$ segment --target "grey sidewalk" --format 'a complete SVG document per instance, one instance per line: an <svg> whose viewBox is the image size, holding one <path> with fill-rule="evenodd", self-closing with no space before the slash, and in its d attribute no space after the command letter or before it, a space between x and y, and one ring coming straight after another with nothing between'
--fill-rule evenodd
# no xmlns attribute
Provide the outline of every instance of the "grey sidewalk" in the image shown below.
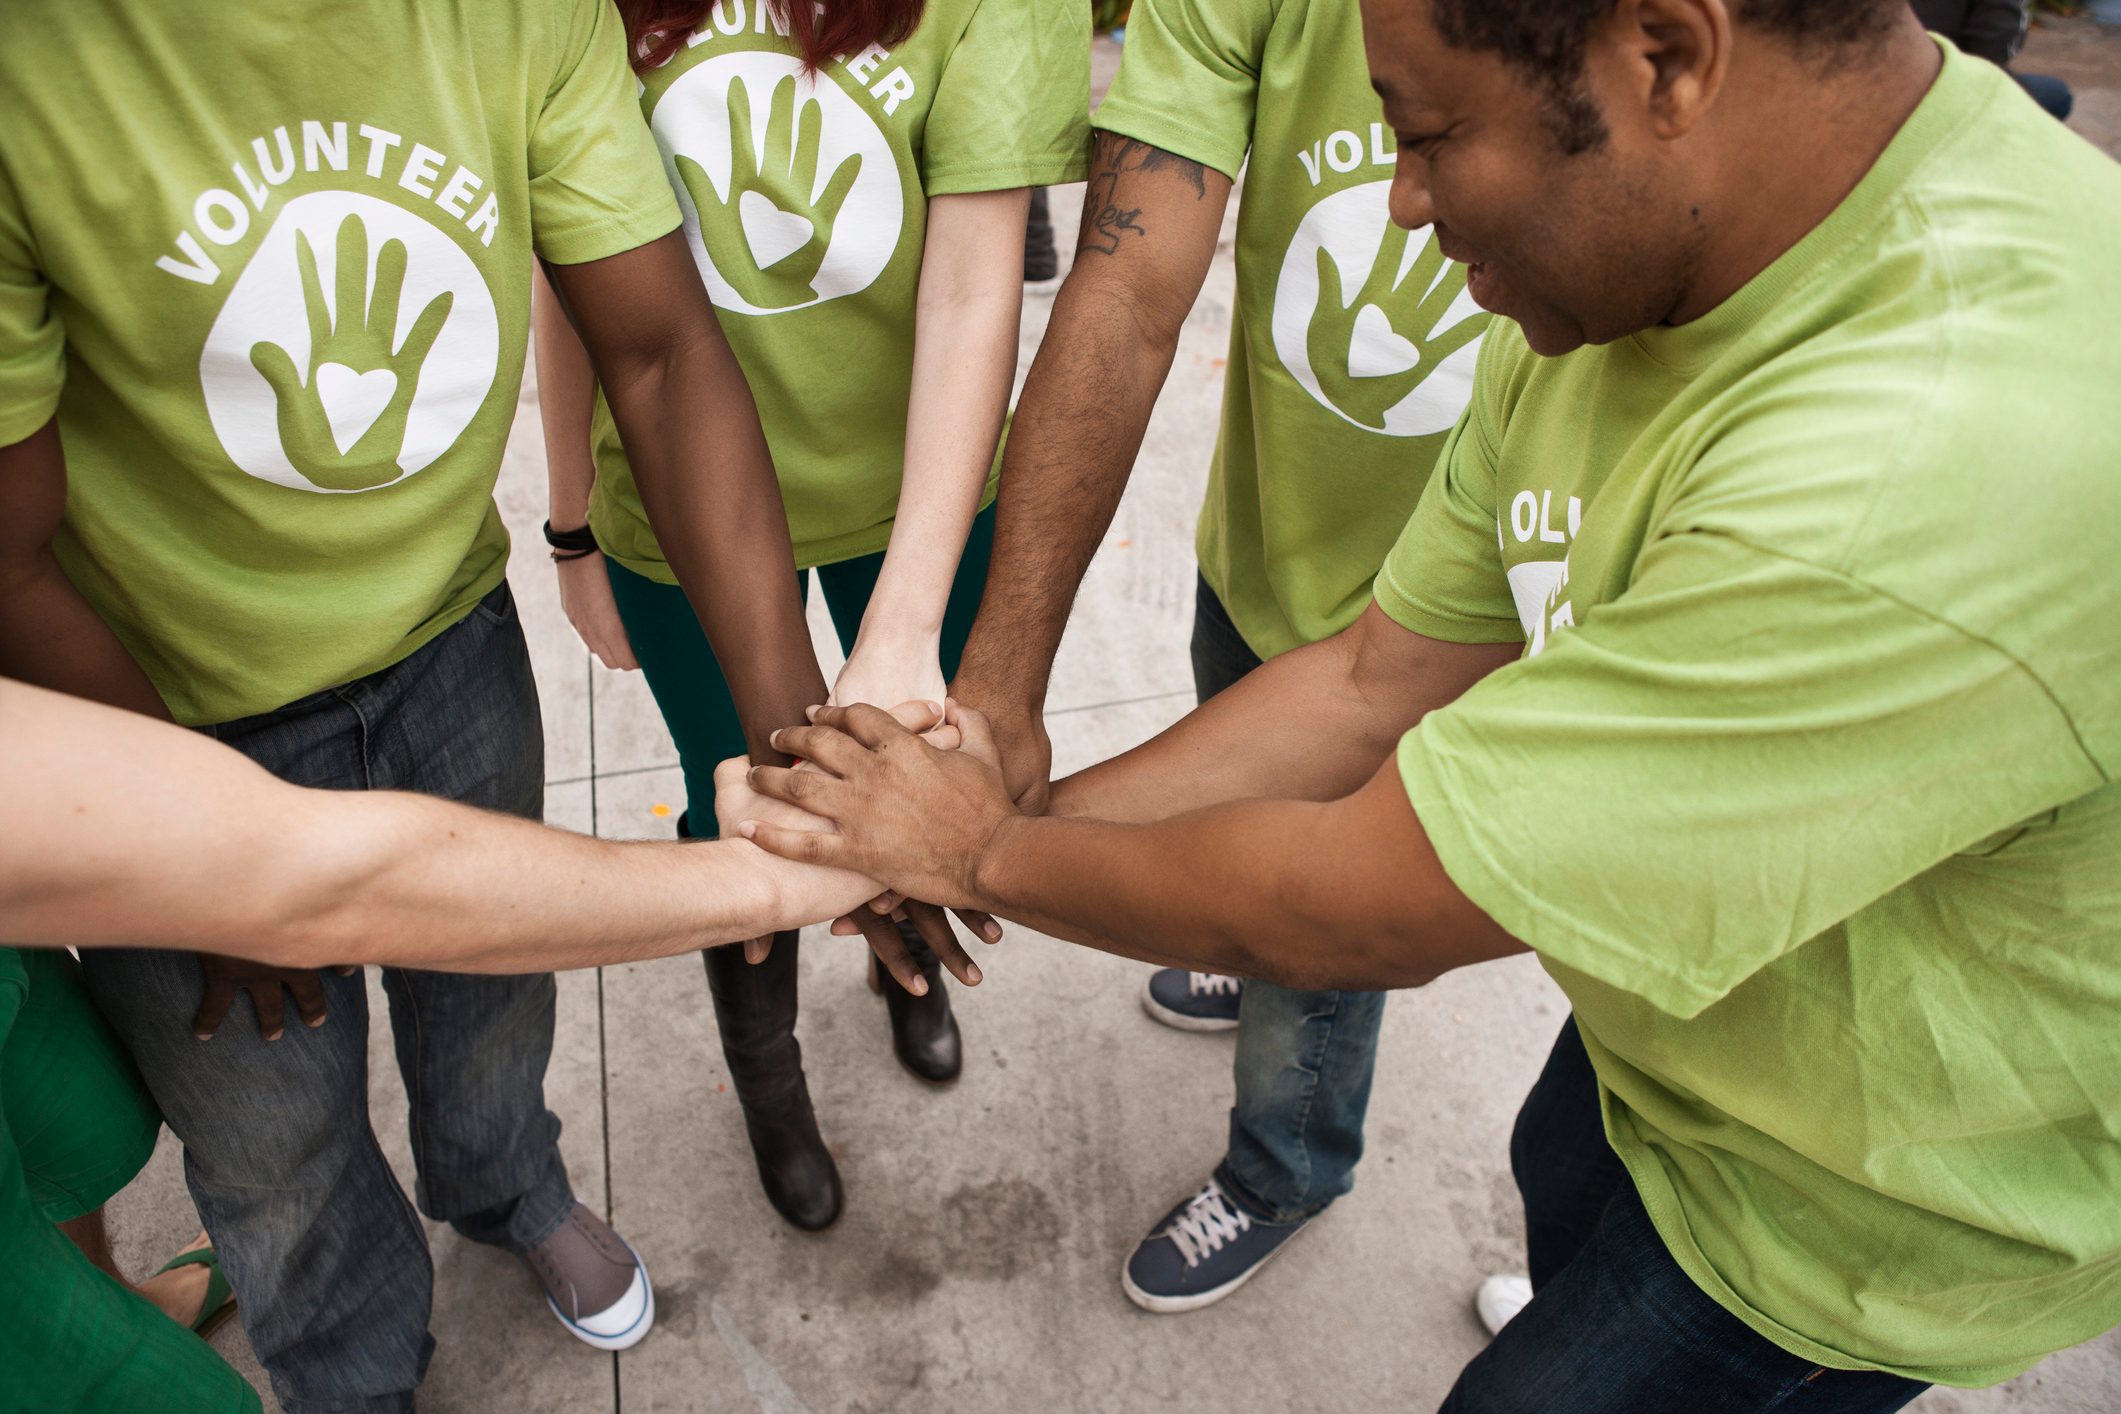
<svg viewBox="0 0 2121 1414"><path fill-rule="evenodd" d="M807 934L801 1032L821 1125L846 1175L847 1214L831 1233L805 1236L781 1224L760 1194L695 957L562 976L559 1039L547 1088L579 1195L609 1214L649 1263L658 1287L658 1329L626 1356L600 1355L564 1334L517 1262L429 1225L438 1277L433 1328L440 1345L421 1406L450 1411L701 1411L752 1414L845 1411L1172 1411L1430 1410L1483 1340L1469 1297L1483 1274L1521 1266L1521 1222L1505 1159L1509 1123L1566 1010L1559 994L1529 958L1484 966L1393 999L1358 1188L1244 1292L1189 1316L1149 1317L1120 1295L1118 1266L1147 1225L1200 1182L1221 1153L1230 1088L1230 1038L1188 1036L1153 1024L1136 1002L1145 969L1018 930L984 960L988 982L956 993L968 1055L963 1080L944 1090L922 1086L892 1063L882 1005L865 988L858 944ZM1188 329L1127 497L1086 583L1055 676L1050 722L1060 770L1086 765L1147 738L1190 706L1191 536L1216 420L1233 284L1225 244ZM684 798L669 741L641 680L596 668L563 620L539 538L545 487L534 388L526 385L500 494L517 545L512 568L545 701L550 819L614 839L668 837ZM1992 1392L1935 1391L1913 1406L1925 1414L2110 1414L2121 1407L2121 1336L2109 1335ZM111 1206L122 1262L149 1271L197 1228L168 1135L145 1177ZM2111 151L2121 129L2121 43L2069 25L2037 36L2026 67L2051 54L2085 93L2079 109ZM409 1191L403 1102L372 971L374 1119ZM257 1366L234 1323L214 1343L256 1381ZM1071 245L1080 187L1054 192L1055 224ZM1026 301L1024 364L1044 327L1048 301Z"/></svg>

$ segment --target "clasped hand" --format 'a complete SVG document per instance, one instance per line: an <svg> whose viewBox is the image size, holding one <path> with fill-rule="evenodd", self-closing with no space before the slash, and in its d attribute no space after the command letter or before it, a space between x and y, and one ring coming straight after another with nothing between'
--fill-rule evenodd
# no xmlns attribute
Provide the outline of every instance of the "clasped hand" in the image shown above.
<svg viewBox="0 0 2121 1414"><path fill-rule="evenodd" d="M906 922L951 973L967 986L981 981L981 971L957 941L942 907L894 892L884 893L873 877L843 867L809 870L801 885L804 898L832 900L824 916L840 915L832 928L836 934L862 934L885 969L908 991L921 995L928 986L897 925ZM831 832L832 824L795 804L760 796L750 784L750 763L741 757L722 762L716 772L716 811L723 838L736 837L743 822L765 823L795 833ZM908 732L921 733L947 751L959 744L959 729L946 723L944 709L934 703L908 702L887 713L863 707ZM1002 937L1000 926L985 912L961 907L954 910L970 931L991 945ZM762 961L771 938L745 944L750 961ZM805 762L783 774L823 775L820 769Z"/></svg>
<svg viewBox="0 0 2121 1414"><path fill-rule="evenodd" d="M765 811L737 820L737 832L772 853L793 861L853 872L889 885L898 894L961 909L985 909L977 873L982 854L1018 813L1006 789L988 723L981 714L950 701L943 722L961 738L957 749L939 749L888 713L863 705L811 709L809 726L781 729L771 739L776 749L802 759L802 768L753 767L746 782L756 795L811 816L806 822Z"/></svg>

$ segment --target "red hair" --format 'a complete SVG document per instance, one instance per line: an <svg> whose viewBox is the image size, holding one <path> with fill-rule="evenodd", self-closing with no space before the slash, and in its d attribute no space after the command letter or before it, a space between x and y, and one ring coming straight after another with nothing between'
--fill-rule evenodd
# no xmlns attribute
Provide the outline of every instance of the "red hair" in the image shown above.
<svg viewBox="0 0 2121 1414"><path fill-rule="evenodd" d="M893 45L903 40L918 25L926 0L748 0L752 4L771 5L775 20L783 24L807 67L814 70L829 59L877 45ZM638 73L659 67L679 51L694 32L707 21L718 0L614 0L627 29L632 64Z"/></svg>

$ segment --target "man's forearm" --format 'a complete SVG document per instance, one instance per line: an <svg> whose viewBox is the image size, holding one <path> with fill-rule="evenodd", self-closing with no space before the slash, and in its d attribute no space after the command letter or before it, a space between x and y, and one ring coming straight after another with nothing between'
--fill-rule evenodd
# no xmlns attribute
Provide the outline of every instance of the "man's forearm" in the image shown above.
<svg viewBox="0 0 2121 1414"><path fill-rule="evenodd" d="M647 516L724 672L754 760L779 761L765 740L773 729L800 720L803 707L825 701L825 688L809 643L784 505L748 383L720 328L681 231L600 262L546 268L553 290L587 349L626 450Z"/></svg>
<svg viewBox="0 0 2121 1414"><path fill-rule="evenodd" d="M1362 619L1341 634L1273 658L1145 744L1055 784L1051 813L1116 821L1156 820L1216 803L1258 797L1319 801L1340 798L1364 783L1425 713L1453 701L1481 677L1519 656L1517 645L1450 645L1400 630L1373 604Z"/></svg>
<svg viewBox="0 0 2121 1414"><path fill-rule="evenodd" d="M1180 332L1208 270L1230 187L1227 176L1114 133L1098 134L1074 264L1059 293L1004 448L993 555L981 605L953 690L974 707L1032 712L1041 707L1055 656L1079 585L1116 511L1178 344Z"/></svg>
<svg viewBox="0 0 2121 1414"><path fill-rule="evenodd" d="M1337 802L1245 799L1142 825L1017 816L996 833L974 873L974 905L1063 938L1146 962L1269 980L1292 987L1372 990L1420 985L1452 967L1521 949L1451 886L1406 803L1393 771Z"/></svg>
<svg viewBox="0 0 2121 1414"><path fill-rule="evenodd" d="M658 544L684 589L726 679L754 761L778 761L765 739L775 728L801 721L804 707L825 701L827 691L809 641L785 510L748 387L726 343L689 345L652 373L605 386Z"/></svg>

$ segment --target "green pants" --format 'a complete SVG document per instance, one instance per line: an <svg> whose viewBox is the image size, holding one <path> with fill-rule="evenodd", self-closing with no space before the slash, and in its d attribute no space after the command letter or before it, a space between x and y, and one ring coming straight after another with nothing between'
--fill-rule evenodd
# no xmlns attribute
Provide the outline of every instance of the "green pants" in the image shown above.
<svg viewBox="0 0 2121 1414"><path fill-rule="evenodd" d="M92 1265L54 1225L98 1209L138 1173L152 1153L162 1118L130 1061L86 996L75 961L62 951L0 949L0 1372L0 1408L32 1414L259 1411L259 1396L208 1345Z"/></svg>
<svg viewBox="0 0 2121 1414"><path fill-rule="evenodd" d="M686 782L688 828L703 838L714 832L714 768L720 761L746 753L746 744L729 689L682 589L635 574L607 558L606 562L617 607L636 657L675 743ZM983 591L992 545L995 511L991 504L975 518L947 602L941 631L940 664L946 680L954 676ZM879 553L819 567L816 573L842 648L850 652L885 558ZM807 595L809 571L799 576Z"/></svg>

